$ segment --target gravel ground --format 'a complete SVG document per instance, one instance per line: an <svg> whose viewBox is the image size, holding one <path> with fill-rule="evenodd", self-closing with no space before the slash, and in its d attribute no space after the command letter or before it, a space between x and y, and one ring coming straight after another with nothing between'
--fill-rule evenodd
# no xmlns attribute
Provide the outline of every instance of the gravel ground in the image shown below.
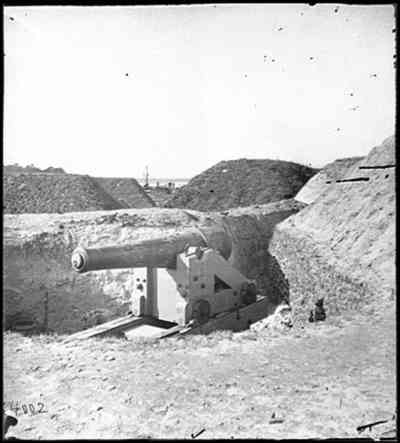
<svg viewBox="0 0 400 443"><path fill-rule="evenodd" d="M174 195L164 206L169 207L175 207L193 209L204 211L215 211L258 204L264 204L294 197L303 185L318 171L296 163L274 160L239 159L239 160L223 161L208 169L191 180L188 184L177 189Z"/></svg>
<svg viewBox="0 0 400 443"><path fill-rule="evenodd" d="M391 419L396 407L395 353L395 306L378 317L369 318L358 315L328 318L325 323L305 325L303 329L297 324L286 332L264 330L258 333L248 331L241 333L219 332L206 336L197 336L153 342L144 340L129 341L113 338L91 340L63 345L61 336L24 337L15 333L5 333L4 399L7 405L12 401L34 406L36 415L18 410L20 423L9 433L21 438L45 439L82 438L190 438L203 431L197 438L349 438L379 435L395 426L392 421L358 434L356 428L360 425L379 420ZM273 414L277 423L270 422Z"/></svg>
<svg viewBox="0 0 400 443"><path fill-rule="evenodd" d="M83 175L61 174L33 173L27 174L7 174L3 176L4 199L3 204L3 209L4 213L12 214L29 213L62 213L76 211L87 211L121 209L122 205L108 194L93 178Z"/></svg>

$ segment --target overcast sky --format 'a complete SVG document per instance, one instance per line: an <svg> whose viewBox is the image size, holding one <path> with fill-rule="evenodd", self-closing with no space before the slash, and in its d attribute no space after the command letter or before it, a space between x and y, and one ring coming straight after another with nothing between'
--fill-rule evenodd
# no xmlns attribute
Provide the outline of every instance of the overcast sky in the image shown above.
<svg viewBox="0 0 400 443"><path fill-rule="evenodd" d="M8 7L4 8L5 56L5 115L4 162L59 167L71 172L101 176L142 177L146 164L152 177L192 177L222 160L245 158L278 158L320 167L337 158L366 154L374 146L394 133L395 91L395 70L393 65L395 49L394 10L392 6L352 6L332 4L303 5L299 4L215 5L211 6L85 7Z"/></svg>

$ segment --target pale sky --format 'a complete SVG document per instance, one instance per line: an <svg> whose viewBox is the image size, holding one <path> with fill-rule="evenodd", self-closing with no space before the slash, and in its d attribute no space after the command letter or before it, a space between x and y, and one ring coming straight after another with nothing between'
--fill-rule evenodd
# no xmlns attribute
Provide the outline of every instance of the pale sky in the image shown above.
<svg viewBox="0 0 400 443"><path fill-rule="evenodd" d="M268 158L294 161L319 167L338 158L367 154L370 149L394 133L395 99L395 70L393 66L395 47L394 6L355 6L335 4L251 4L226 5L106 7L4 7L5 72L4 163L34 164L39 167L62 167L69 172L99 176L142 177L146 164L152 177L192 177L222 160L245 158Z"/></svg>

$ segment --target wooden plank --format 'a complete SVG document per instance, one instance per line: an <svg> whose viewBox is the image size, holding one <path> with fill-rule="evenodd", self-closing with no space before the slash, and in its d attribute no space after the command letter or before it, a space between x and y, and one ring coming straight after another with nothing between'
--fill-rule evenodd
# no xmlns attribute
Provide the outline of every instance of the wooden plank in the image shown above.
<svg viewBox="0 0 400 443"><path fill-rule="evenodd" d="M70 342L76 340L80 340L89 338L121 333L125 331L144 324L165 328L167 330L161 333L157 338L166 338L174 335L199 334L206 334L216 330L228 330L239 331L247 329L249 325L270 315L276 307L269 301L268 297L258 296L257 301L247 306L228 312L219 314L204 324L196 326L190 327L148 316L140 317L129 316L117 319L89 329L90 330L81 331L68 337L64 342Z"/></svg>
<svg viewBox="0 0 400 443"><path fill-rule="evenodd" d="M182 335L194 333L195 334L207 334L216 330L231 330L236 332L244 330L249 328L249 325L266 317L274 312L276 305L274 305L269 301L268 297L258 296L258 301L247 306L225 313L220 313L217 317L210 319L207 323L188 329L190 330L180 332Z"/></svg>
<svg viewBox="0 0 400 443"><path fill-rule="evenodd" d="M141 324L145 321L145 317L136 317L130 314L130 316L119 318L96 326L86 330L78 332L69 336L65 341L66 342L83 339L106 334L110 332L118 332L124 329L137 325Z"/></svg>
<svg viewBox="0 0 400 443"><path fill-rule="evenodd" d="M146 283L147 287L146 291L145 308L144 315L158 318L158 287L157 283L158 275L157 268L147 267L146 270Z"/></svg>
<svg viewBox="0 0 400 443"><path fill-rule="evenodd" d="M166 329L171 328L176 326L176 323L148 316L138 317L130 315L130 316L119 318L83 331L80 331L68 337L64 342L67 342L86 339L94 337L101 337L101 336L118 334L141 325L146 324Z"/></svg>
<svg viewBox="0 0 400 443"><path fill-rule="evenodd" d="M170 337L178 334L181 330L185 328L185 326L179 325L175 325L177 326L172 327L161 333L158 337L160 339Z"/></svg>

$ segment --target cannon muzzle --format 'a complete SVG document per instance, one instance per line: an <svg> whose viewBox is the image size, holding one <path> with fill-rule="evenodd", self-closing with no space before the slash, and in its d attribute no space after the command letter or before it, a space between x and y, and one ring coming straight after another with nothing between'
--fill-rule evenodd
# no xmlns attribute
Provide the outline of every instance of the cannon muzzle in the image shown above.
<svg viewBox="0 0 400 443"><path fill-rule="evenodd" d="M212 227L193 228L187 229L181 232L175 232L167 234L163 236L153 237L149 239L140 239L132 242L126 245L116 246L110 246L98 248L89 248L79 247L74 250L71 257L72 268L76 271L80 273L97 270L142 267L165 268L175 268L177 256L184 251L187 246L207 246L217 250L227 260L232 252L232 245L231 238L223 227L219 226L210 226Z"/></svg>

